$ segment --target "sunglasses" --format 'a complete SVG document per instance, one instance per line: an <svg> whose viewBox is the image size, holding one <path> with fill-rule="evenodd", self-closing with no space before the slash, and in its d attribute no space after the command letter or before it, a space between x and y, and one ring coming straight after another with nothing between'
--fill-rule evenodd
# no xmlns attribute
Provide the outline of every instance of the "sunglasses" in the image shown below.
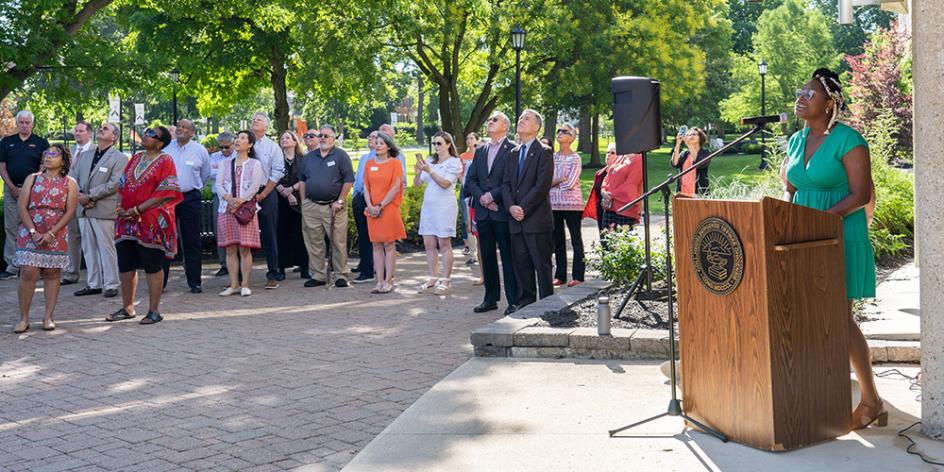
<svg viewBox="0 0 944 472"><path fill-rule="evenodd" d="M563 134L572 135L572 134L569 130L565 129L557 129L556 132L558 134Z"/></svg>
<svg viewBox="0 0 944 472"><path fill-rule="evenodd" d="M443 141L434 141L433 144L435 146L440 146L445 145L445 142Z"/></svg>
<svg viewBox="0 0 944 472"><path fill-rule="evenodd" d="M796 98L798 99L803 98L807 101L812 100L816 93L816 91L812 89L798 89L796 92Z"/></svg>
<svg viewBox="0 0 944 472"><path fill-rule="evenodd" d="M158 133L153 129L148 128L143 132L143 136L147 138L156 138L158 137Z"/></svg>
<svg viewBox="0 0 944 472"><path fill-rule="evenodd" d="M220 145L219 148L223 150L227 150L233 147L231 146L233 145Z"/></svg>

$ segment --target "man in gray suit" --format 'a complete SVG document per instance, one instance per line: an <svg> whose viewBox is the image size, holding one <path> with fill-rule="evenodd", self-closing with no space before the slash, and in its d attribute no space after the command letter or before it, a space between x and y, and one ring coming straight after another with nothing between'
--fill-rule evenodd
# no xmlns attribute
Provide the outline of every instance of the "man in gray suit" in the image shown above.
<svg viewBox="0 0 944 472"><path fill-rule="evenodd" d="M68 234L69 256L70 266L62 272L62 278L61 285L67 285L77 283L80 277L81 257L81 239L78 218L73 218L68 224ZM71 152L72 160L70 174L75 179L75 173L81 154L93 147L91 126L85 122L79 122L75 125L74 134L76 143Z"/></svg>
<svg viewBox="0 0 944 472"><path fill-rule="evenodd" d="M118 183L124 172L128 159L126 155L115 149L114 144L118 136L118 127L110 123L104 123L97 132L97 146L86 151L78 158L78 164L74 175L78 184L78 203L77 216L82 238L82 247L87 268L87 287L73 293L76 297L104 293L105 298L118 295L119 279L117 256L114 239L114 222L118 200L117 191Z"/></svg>

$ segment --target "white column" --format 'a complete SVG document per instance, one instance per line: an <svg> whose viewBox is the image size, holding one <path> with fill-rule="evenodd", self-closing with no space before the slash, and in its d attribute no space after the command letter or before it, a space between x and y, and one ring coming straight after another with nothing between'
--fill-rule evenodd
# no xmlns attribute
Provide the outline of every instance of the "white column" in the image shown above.
<svg viewBox="0 0 944 472"><path fill-rule="evenodd" d="M940 136L941 125L944 121L944 30L940 27L944 22L944 12L940 0L912 0L914 105L914 150L917 210L916 231L922 249L918 255L920 268L921 360L923 376L922 399L922 420L924 433L934 438L944 438L944 289L944 191L944 141Z"/></svg>

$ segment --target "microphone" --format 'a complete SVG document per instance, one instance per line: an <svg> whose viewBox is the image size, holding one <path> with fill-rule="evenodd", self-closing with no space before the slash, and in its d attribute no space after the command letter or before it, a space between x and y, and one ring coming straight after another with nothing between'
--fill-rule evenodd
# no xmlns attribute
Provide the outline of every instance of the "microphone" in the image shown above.
<svg viewBox="0 0 944 472"><path fill-rule="evenodd" d="M786 113L783 112L778 115L759 116L751 117L745 117L741 119L741 125L759 125L761 126L772 123L788 123L788 117Z"/></svg>

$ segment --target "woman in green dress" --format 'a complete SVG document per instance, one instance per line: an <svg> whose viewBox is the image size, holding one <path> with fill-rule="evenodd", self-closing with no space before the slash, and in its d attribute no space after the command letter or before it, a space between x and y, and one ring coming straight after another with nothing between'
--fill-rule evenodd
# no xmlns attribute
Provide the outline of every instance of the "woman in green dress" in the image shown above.
<svg viewBox="0 0 944 472"><path fill-rule="evenodd" d="M808 83L796 94L795 115L806 122L805 128L792 136L789 141L788 154L781 168L787 198L794 203L839 215L843 220L847 297L850 301L849 332L850 361L861 386L861 400L853 414L853 429L865 428L874 422L881 427L887 424L887 413L875 386L867 343L852 315L852 299L875 297L875 276L874 253L869 239L866 207L870 201L873 187L868 146L863 137L855 130L836 120L846 106L838 75L827 69L818 69Z"/></svg>

